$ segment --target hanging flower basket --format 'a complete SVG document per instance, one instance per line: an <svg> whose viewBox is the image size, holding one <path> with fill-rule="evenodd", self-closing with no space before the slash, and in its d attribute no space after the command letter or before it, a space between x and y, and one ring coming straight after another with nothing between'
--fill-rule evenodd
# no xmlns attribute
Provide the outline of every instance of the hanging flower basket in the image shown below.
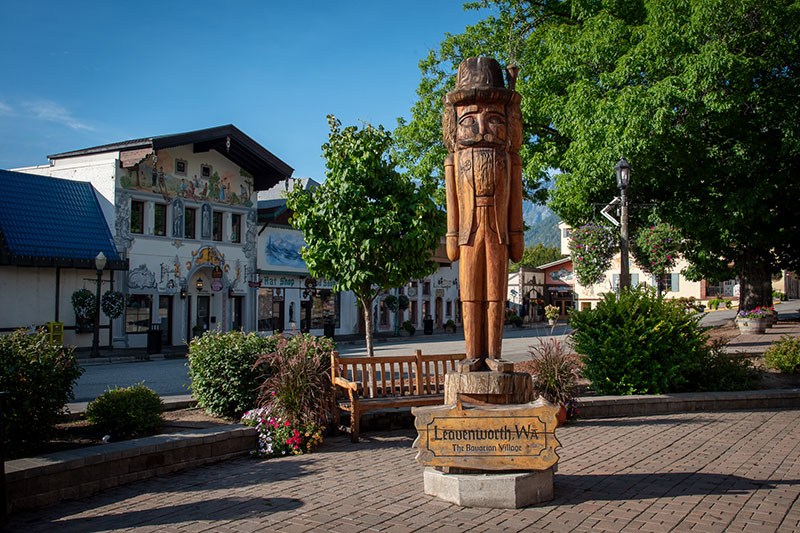
<svg viewBox="0 0 800 533"><path fill-rule="evenodd" d="M682 237L677 229L665 223L660 223L648 228L641 229L636 235L632 252L637 265L645 272L660 277L674 269L681 250Z"/></svg>
<svg viewBox="0 0 800 533"><path fill-rule="evenodd" d="M618 248L618 243L613 233L605 227L593 224L589 224L573 229L570 238L569 247L572 258L574 272L581 285L588 287L597 283L603 278L605 272L610 268L612 259Z"/></svg>
<svg viewBox="0 0 800 533"><path fill-rule="evenodd" d="M117 291L106 291L101 298L101 309L105 315L112 319L118 318L122 313L124 306L124 298L121 292Z"/></svg>
<svg viewBox="0 0 800 533"><path fill-rule="evenodd" d="M76 316L76 333L82 333L87 332L92 330L93 323L95 316L96 297L87 289L80 289L72 293L71 300Z"/></svg>

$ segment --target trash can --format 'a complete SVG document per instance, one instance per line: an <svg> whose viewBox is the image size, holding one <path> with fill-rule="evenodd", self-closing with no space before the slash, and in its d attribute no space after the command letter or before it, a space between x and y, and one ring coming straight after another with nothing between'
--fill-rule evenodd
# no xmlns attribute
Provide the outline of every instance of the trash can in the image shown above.
<svg viewBox="0 0 800 533"><path fill-rule="evenodd" d="M324 336L331 339L334 339L335 329L335 324L333 323L326 322L324 325Z"/></svg>
<svg viewBox="0 0 800 533"><path fill-rule="evenodd" d="M153 323L147 333L147 353L150 354L160 353L162 344L161 333L161 329L160 324Z"/></svg>
<svg viewBox="0 0 800 533"><path fill-rule="evenodd" d="M432 335L433 331L433 326L434 322L432 318L427 318L423 320L424 326L424 334L427 335Z"/></svg>

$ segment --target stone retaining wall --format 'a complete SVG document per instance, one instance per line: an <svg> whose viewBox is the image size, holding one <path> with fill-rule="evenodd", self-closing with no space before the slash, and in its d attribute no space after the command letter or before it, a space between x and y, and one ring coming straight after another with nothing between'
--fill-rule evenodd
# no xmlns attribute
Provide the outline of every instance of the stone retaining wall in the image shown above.
<svg viewBox="0 0 800 533"><path fill-rule="evenodd" d="M240 425L231 425L187 432L168 434L78 449L41 456L10 461L6 463L6 490L9 512L46 506L68 499L82 498L91 494L123 484L219 461L246 454L257 447L256 429Z"/></svg>

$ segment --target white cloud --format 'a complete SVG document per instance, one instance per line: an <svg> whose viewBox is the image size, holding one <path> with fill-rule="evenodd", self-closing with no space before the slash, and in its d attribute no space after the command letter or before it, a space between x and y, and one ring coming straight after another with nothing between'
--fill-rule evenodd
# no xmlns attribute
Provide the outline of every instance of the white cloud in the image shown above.
<svg viewBox="0 0 800 533"><path fill-rule="evenodd" d="M94 130L92 126L80 121L73 116L70 111L59 104L49 100L37 100L23 103L23 107L32 114L35 118L65 125L75 130Z"/></svg>
<svg viewBox="0 0 800 533"><path fill-rule="evenodd" d="M13 113L11 107L6 104L2 101L0 101L0 115L6 115L11 114Z"/></svg>

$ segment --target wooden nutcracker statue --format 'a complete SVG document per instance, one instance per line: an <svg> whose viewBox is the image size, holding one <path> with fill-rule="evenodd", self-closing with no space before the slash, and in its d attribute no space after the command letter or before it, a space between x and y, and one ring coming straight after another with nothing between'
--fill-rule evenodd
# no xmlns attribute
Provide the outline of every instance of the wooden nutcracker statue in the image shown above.
<svg viewBox="0 0 800 533"><path fill-rule="evenodd" d="M445 161L445 173L447 204L447 253L451 261L459 260L460 291L467 357L461 364L461 372L484 370L511 372L514 365L501 359L502 338L507 290L509 260L520 262L524 250L521 159L518 152L522 142L522 124L519 95L514 89L517 71L515 65L507 68L508 88L504 85L502 69L497 61L488 57L472 57L464 60L459 66L455 89L446 95L443 122L444 143L450 154Z"/></svg>

